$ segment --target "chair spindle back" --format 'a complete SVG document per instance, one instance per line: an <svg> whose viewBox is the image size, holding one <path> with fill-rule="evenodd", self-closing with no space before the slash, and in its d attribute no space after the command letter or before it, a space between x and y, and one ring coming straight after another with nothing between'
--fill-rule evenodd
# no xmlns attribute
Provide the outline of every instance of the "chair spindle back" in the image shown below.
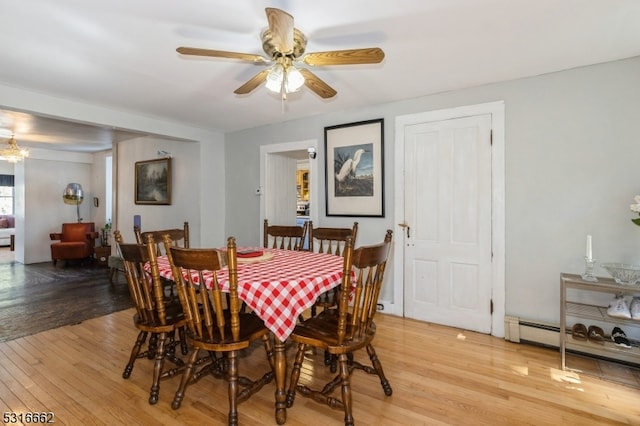
<svg viewBox="0 0 640 426"><path fill-rule="evenodd" d="M293 250L302 250L303 245L306 237L306 231L307 227L294 225L289 226L277 225L269 225L267 219L264 220L263 245L266 248Z"/></svg>
<svg viewBox="0 0 640 426"><path fill-rule="evenodd" d="M307 232L309 236L309 251L332 254L340 256L344 248L345 242L347 237L351 237L355 247L358 229L358 222L355 221L352 228L340 228L322 227L314 228L312 221L307 221Z"/></svg>
<svg viewBox="0 0 640 426"><path fill-rule="evenodd" d="M125 244L120 232L115 230L115 237L123 262L130 294L140 318L149 325L166 325L166 315L163 288L160 278L153 242L146 244ZM151 273L147 273L144 268L148 261L150 265Z"/></svg>
<svg viewBox="0 0 640 426"><path fill-rule="evenodd" d="M189 223L185 221L181 230L180 228L141 232L139 226L134 226L134 231L136 238L137 244L146 244L149 235L152 235L155 242L156 253L157 257L166 253L164 249L163 236L166 234L170 236L172 242L172 246L187 248L189 248Z"/></svg>
<svg viewBox="0 0 640 426"><path fill-rule="evenodd" d="M239 320L240 304L238 292L236 245L235 238L230 237L227 244L226 261L229 281L228 310L224 309L227 298L221 290L221 284L218 278L218 273L225 265L225 253L215 249L191 249L172 246L170 237L165 234L164 243L172 268L173 277L178 277L176 282L189 332L198 338L209 341L216 337L224 342L238 341L240 333L240 325ZM225 334L228 320L230 326L231 336ZM204 284L207 277L211 277L211 286L205 286Z"/></svg>
<svg viewBox="0 0 640 426"><path fill-rule="evenodd" d="M375 245L360 247L354 250L349 238L345 247L343 278L339 303L338 338L338 344L342 344L346 340L362 337L376 331L371 329L377 308L377 303L384 277L385 270L392 239L392 230L387 230L384 241ZM355 271L355 281L351 280L351 270Z"/></svg>

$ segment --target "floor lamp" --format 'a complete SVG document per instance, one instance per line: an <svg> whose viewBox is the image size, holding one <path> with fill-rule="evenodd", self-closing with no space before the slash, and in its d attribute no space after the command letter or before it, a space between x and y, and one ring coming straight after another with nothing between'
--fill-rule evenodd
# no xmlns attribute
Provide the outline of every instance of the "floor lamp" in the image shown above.
<svg viewBox="0 0 640 426"><path fill-rule="evenodd" d="M78 222L82 222L82 218L80 217L79 206L83 201L83 190L81 185L77 183L69 183L66 187L63 193L63 200L65 204L76 205L77 209L77 218Z"/></svg>

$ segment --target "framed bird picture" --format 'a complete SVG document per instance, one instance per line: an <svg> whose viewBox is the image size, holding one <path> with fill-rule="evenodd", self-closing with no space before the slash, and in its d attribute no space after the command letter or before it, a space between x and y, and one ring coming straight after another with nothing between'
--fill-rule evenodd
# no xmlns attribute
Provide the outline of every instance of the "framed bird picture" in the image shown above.
<svg viewBox="0 0 640 426"><path fill-rule="evenodd" d="M324 129L325 142L326 216L333 216L384 217L384 125L383 118L365 121L331 126Z"/></svg>

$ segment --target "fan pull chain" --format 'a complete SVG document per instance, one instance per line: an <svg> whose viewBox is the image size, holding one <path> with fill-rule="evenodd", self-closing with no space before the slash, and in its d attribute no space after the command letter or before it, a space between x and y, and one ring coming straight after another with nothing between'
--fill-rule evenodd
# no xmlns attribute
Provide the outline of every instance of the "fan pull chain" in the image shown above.
<svg viewBox="0 0 640 426"><path fill-rule="evenodd" d="M285 111L286 91L285 91L286 73L284 73L284 76L282 80L281 87L281 113L283 114L286 112Z"/></svg>

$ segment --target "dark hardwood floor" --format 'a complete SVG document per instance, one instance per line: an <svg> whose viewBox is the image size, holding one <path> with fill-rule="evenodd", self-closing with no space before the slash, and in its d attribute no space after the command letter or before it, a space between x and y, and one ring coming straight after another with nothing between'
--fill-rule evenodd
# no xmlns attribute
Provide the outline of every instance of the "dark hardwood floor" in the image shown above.
<svg viewBox="0 0 640 426"><path fill-rule="evenodd" d="M109 269L95 264L72 264L54 266L52 262L48 262L26 265L14 261L12 252L3 247L0 251L0 341L6 341L66 325L72 324L132 307L126 282L122 274L117 274L113 286L109 280Z"/></svg>

